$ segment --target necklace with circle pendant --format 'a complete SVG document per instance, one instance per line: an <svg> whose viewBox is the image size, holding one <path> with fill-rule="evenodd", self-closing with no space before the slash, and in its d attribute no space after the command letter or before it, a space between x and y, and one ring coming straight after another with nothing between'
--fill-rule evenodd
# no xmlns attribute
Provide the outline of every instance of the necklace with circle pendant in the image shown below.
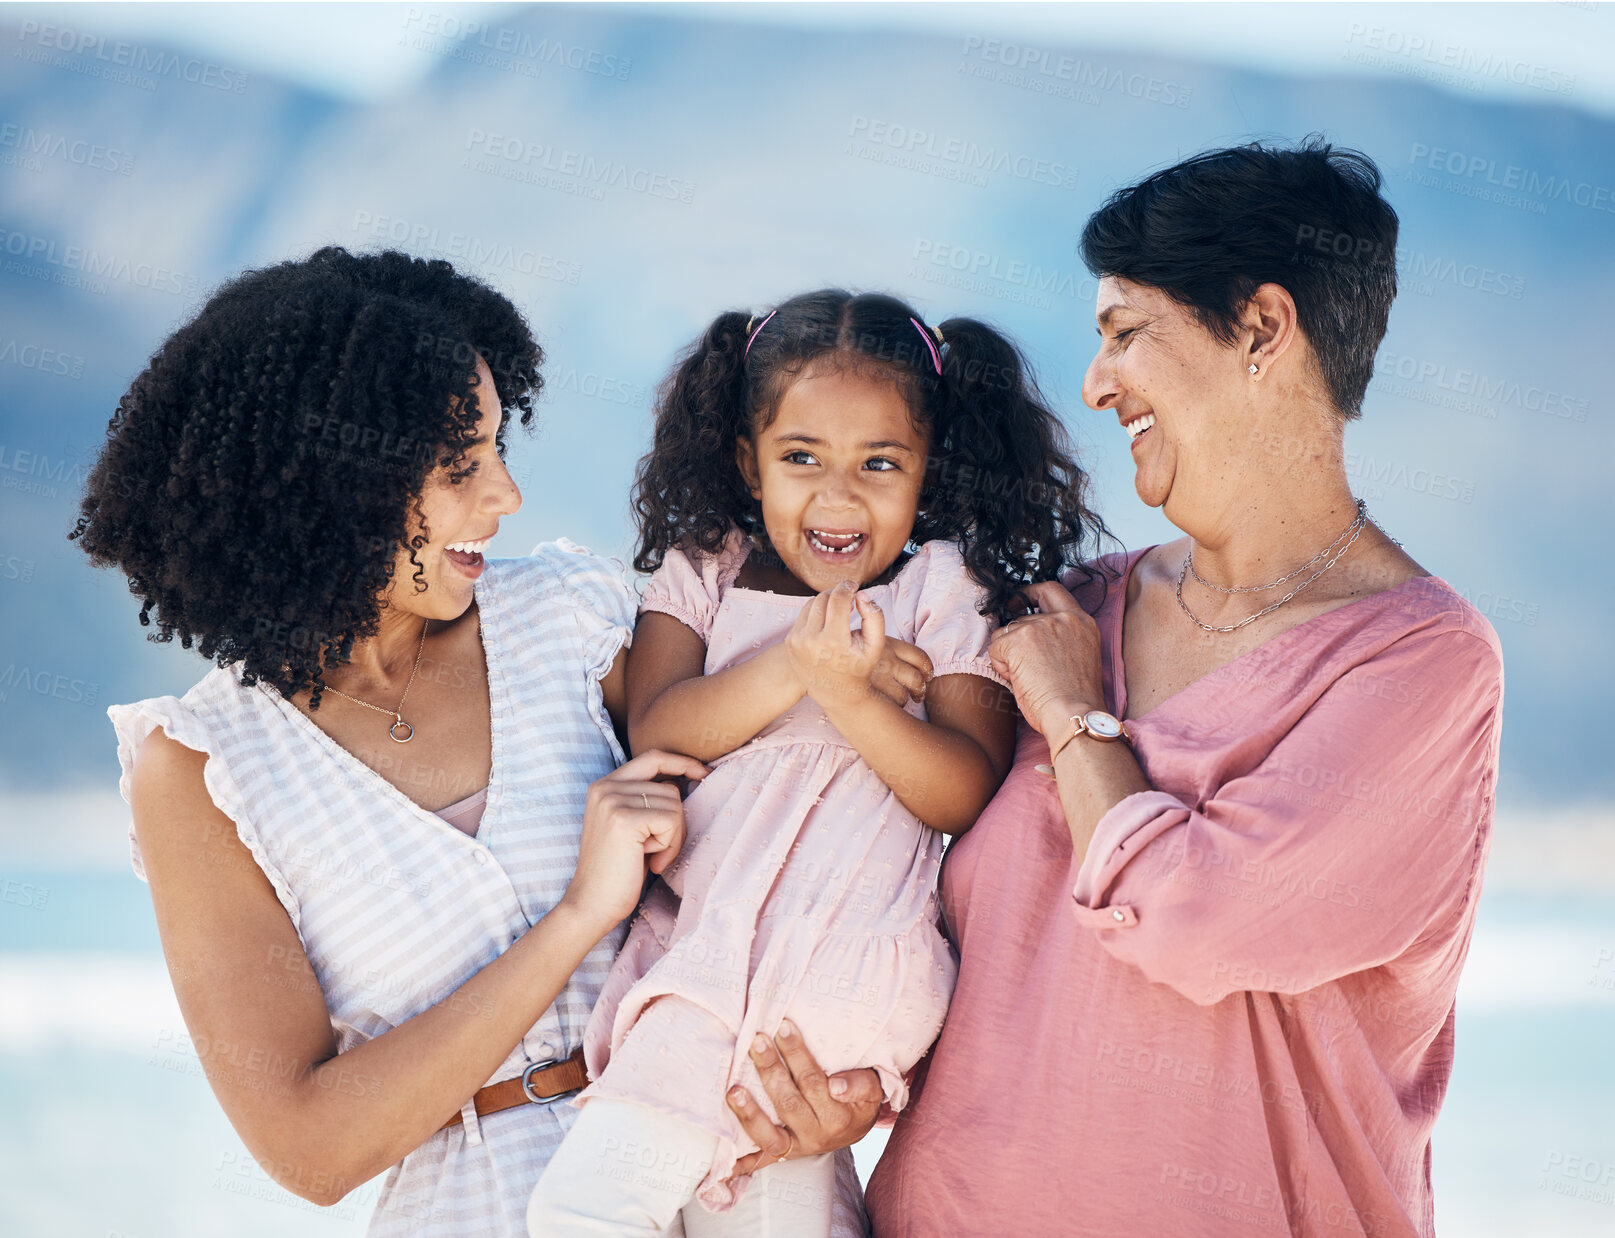
<svg viewBox="0 0 1615 1238"><path fill-rule="evenodd" d="M407 743L413 738L414 727L402 719L401 710L416 676L423 651L429 620L423 620L423 626L415 660L409 679L397 707L391 710L362 700L326 684L325 690L372 710L392 715L395 721L388 728L390 737L397 743Z"/></svg>

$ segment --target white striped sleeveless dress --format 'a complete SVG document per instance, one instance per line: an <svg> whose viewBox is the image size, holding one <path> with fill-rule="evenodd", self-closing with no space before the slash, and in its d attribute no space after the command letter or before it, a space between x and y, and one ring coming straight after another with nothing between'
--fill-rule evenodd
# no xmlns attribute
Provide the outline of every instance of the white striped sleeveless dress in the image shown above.
<svg viewBox="0 0 1615 1238"><path fill-rule="evenodd" d="M573 875L588 784L612 770L623 757L603 705L600 681L630 637L637 603L618 565L563 540L538 546L528 558L489 561L474 589L489 677L492 759L485 808L474 838L415 803L347 752L269 686L243 687L238 666L214 669L185 694L111 706L126 801L134 750L154 727L208 757L203 774L208 791L270 881L298 934L321 986L341 1053L384 1032L447 997L557 905ZM578 1113L570 1104L528 1105L478 1119L467 1102L462 1125L434 1135L388 1172L368 1231L369 1237L490 1238L525 1236L525 1209L534 1183ZM516 1078L528 1063L564 1058L578 1045L624 933L624 924L594 947L551 1005L487 1082ZM863 1233L861 1200L849 1155L842 1156L837 1238ZM129 839L136 873L145 877L132 827Z"/></svg>

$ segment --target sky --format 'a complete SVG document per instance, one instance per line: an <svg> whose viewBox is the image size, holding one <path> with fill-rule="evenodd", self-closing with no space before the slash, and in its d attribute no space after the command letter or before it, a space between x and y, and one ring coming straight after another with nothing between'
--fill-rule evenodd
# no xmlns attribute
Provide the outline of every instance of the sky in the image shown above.
<svg viewBox="0 0 1615 1238"><path fill-rule="evenodd" d="M1605 638L1612 590L1601 572L1612 439L1607 342L1615 236L1615 6L1593 6L441 6L7 6L0 18L0 541L0 806L45 806L60 826L48 839L0 834L0 844L79 862L116 862L104 824L117 777L105 704L184 690L207 668L193 653L147 643L121 580L92 571L66 539L82 478L118 397L158 343L230 273L326 245L398 246L459 261L513 297L551 357L540 433L512 439L511 462L526 499L493 551L513 555L560 534L615 555L631 545L626 488L648 437L650 395L680 349L724 308L764 309L793 292L830 284L898 292L936 321L960 312L989 318L1022 342L1084 451L1108 523L1133 547L1175 535L1133 496L1125 437L1080 404L1080 377L1091 353L1094 284L1073 253L1082 222L1113 188L1205 146L1322 132L1377 159L1401 220L1402 287L1362 419L1348 431L1348 472L1378 521L1487 614L1503 639L1508 677L1501 803L1534 819L1585 819L1615 787L1605 707L1615 683ZM94 253L110 276L86 279L67 254ZM585 164L608 171L594 183L563 170Z"/></svg>
<svg viewBox="0 0 1615 1238"><path fill-rule="evenodd" d="M1480 88L1491 97L1532 103L1546 86L1594 114L1615 117L1615 79L1608 62L1607 23L1595 1L1551 5L1526 3L1369 5L1330 3L1245 6L1195 3L1031 4L916 3L897 4L713 3L672 6L692 19L816 30L979 36L1157 54L1279 74L1337 73L1364 78L1414 78L1457 91ZM90 4L79 7L97 32L208 51L265 73L343 98L369 102L408 92L430 75L433 67L395 37L399 12L427 6L323 3L318 21L286 22L271 4ZM523 9L521 4L436 5L436 10L469 27L500 28ZM61 20L59 5L19 5L18 11L41 21ZM623 11L645 14L665 5L620 5Z"/></svg>

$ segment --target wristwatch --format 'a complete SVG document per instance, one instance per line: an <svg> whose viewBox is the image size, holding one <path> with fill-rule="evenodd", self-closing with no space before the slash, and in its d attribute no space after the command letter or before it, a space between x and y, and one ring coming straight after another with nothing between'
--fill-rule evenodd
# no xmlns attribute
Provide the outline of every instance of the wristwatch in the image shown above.
<svg viewBox="0 0 1615 1238"><path fill-rule="evenodd" d="M1051 765L1067 744L1080 735L1085 734L1098 741L1109 743L1121 739L1130 741L1124 723L1109 712L1095 709L1071 717L1071 730L1051 749L1050 758Z"/></svg>

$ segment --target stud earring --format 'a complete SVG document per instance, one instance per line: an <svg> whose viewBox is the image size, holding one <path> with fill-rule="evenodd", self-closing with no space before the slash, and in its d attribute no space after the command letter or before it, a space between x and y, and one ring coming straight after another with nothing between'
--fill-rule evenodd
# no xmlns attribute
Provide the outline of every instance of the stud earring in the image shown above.
<svg viewBox="0 0 1615 1238"><path fill-rule="evenodd" d="M1257 374L1258 370L1258 366L1253 362L1249 367L1249 372L1253 375Z"/></svg>

